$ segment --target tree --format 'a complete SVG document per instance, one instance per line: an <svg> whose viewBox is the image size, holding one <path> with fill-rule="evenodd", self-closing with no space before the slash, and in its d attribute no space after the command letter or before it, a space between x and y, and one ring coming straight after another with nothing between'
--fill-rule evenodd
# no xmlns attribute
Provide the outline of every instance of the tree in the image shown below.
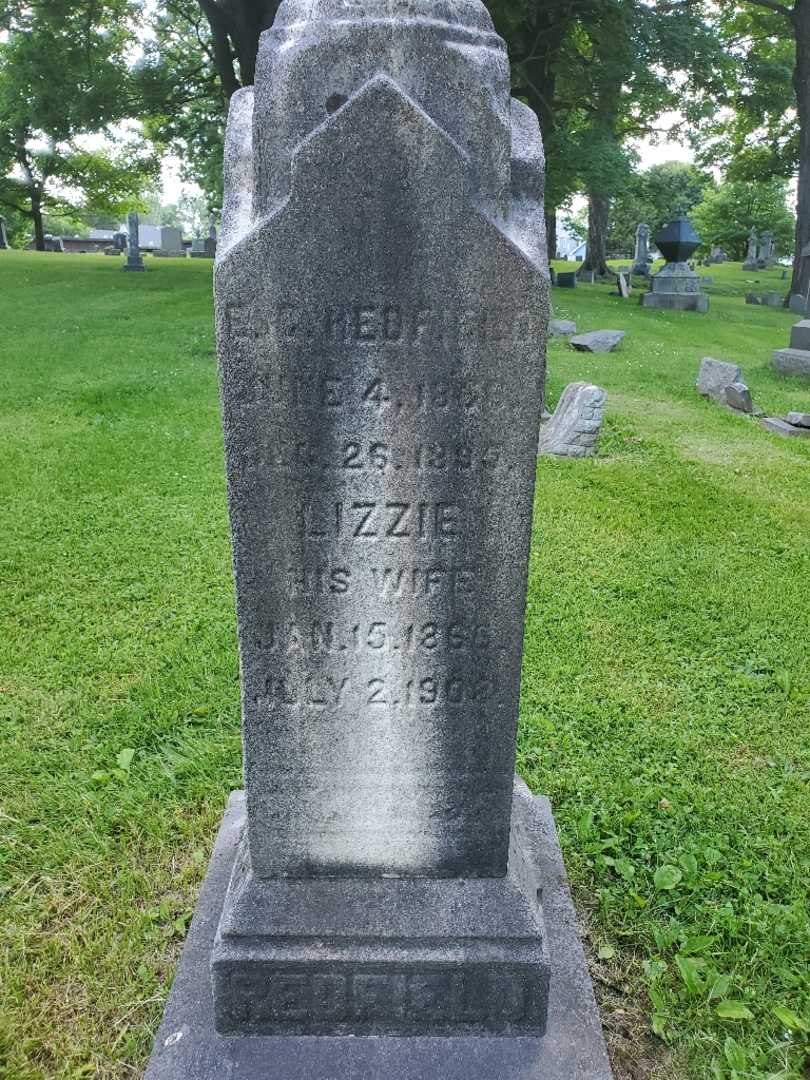
<svg viewBox="0 0 810 1080"><path fill-rule="evenodd" d="M180 158L182 178L198 185L205 193L209 209L221 206L224 133L227 109L227 99L215 59L215 48L209 24L197 0L172 0L155 13L152 23L153 37L144 44L144 56L134 72L146 132L156 145L173 151Z"/></svg>
<svg viewBox="0 0 810 1080"><path fill-rule="evenodd" d="M211 53L224 93L228 99L239 87L253 85L260 34L272 25L280 0L197 0L210 29ZM166 7L170 9L175 5L170 3Z"/></svg>
<svg viewBox="0 0 810 1080"><path fill-rule="evenodd" d="M794 0L793 5L773 0L728 0L719 7L719 28L731 48L736 65L735 78L726 80L727 94L712 102L699 95L692 105L692 119L701 121L698 137L704 157L726 162L728 180L756 180L797 177L797 203L793 245L794 255L791 292L807 294L810 283L810 261L801 252L810 241L810 0Z"/></svg>
<svg viewBox="0 0 810 1080"><path fill-rule="evenodd" d="M629 139L652 134L659 115L677 105L684 71L705 85L711 83L719 46L716 35L711 33L699 4L683 4L666 0L650 3L633 0L606 0L595 7L582 29L581 68L573 93L579 91L581 124L578 134L581 182L588 195L589 210L588 252L579 273L606 274L610 202L631 182L633 155L627 150Z"/></svg>
<svg viewBox="0 0 810 1080"><path fill-rule="evenodd" d="M7 4L2 12L6 38L0 44L0 203L32 221L37 249L44 250L44 216L48 209L59 213L83 208L104 211L116 210L139 195L148 176L153 175L158 164L137 140L109 139L105 151L89 145L85 137L103 132L111 136L111 125L124 119L132 102L126 56L133 39L134 5L128 0L49 0L49 4Z"/></svg>
<svg viewBox="0 0 810 1080"><path fill-rule="evenodd" d="M661 227L681 212L689 214L715 187L713 177L689 162L669 161L652 166L646 170L632 175L612 200L608 244L610 250L628 254L633 251L636 226L642 222L649 224L653 238Z"/></svg>
<svg viewBox="0 0 810 1080"><path fill-rule="evenodd" d="M692 211L692 220L706 248L719 243L731 258L743 260L746 252L748 237L752 224L760 234L768 229L774 237L778 250L787 251L792 243L795 225L793 215L787 207L787 183L779 179L757 182L729 181L722 184L714 191L707 194L705 199Z"/></svg>

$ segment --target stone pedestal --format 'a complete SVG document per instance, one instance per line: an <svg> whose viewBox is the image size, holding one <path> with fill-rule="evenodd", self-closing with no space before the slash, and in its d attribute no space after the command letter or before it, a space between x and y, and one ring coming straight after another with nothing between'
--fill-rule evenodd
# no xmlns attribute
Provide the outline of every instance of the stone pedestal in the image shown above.
<svg viewBox="0 0 810 1080"><path fill-rule="evenodd" d="M649 291L642 294L641 299L642 306L662 309L707 312L709 305L709 297L700 291L700 277L695 271L691 270L686 262L667 263L651 278Z"/></svg>
<svg viewBox="0 0 810 1080"><path fill-rule="evenodd" d="M315 1037L303 1035L220 1035L215 1028L209 962L219 919L245 828L244 794L234 793L222 824L144 1080L221 1080L226 1077L268 1080L445 1080L608 1080L612 1077L548 800L530 797L519 781L514 792L524 824L524 844L534 877L543 882L542 903L548 928L546 937L550 974L546 1031L542 1037L492 1035ZM294 1017L303 991L322 1003L321 986L313 982L292 984L277 1003ZM420 983L408 985L404 1000L412 1010L435 1000L436 985Z"/></svg>
<svg viewBox="0 0 810 1080"><path fill-rule="evenodd" d="M785 375L810 377L810 320L801 320L792 326L789 347L777 350L773 354L773 366L781 374Z"/></svg>

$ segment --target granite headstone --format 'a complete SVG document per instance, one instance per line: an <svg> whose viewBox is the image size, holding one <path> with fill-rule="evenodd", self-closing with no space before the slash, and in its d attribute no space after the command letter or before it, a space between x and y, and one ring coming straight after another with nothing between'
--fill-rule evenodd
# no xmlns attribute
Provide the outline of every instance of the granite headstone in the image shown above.
<svg viewBox="0 0 810 1080"><path fill-rule="evenodd" d="M215 273L217 334L241 665L245 809L212 858L204 910L192 932L148 1077L188 1076L202 1041L211 1051L203 1076L294 1077L406 1076L402 1069L357 1066L363 1054L427 1052L420 1039L434 1037L432 1076L455 1077L466 1052L469 1077L610 1076L580 955L560 959L560 986L575 986L565 1016L577 1019L578 1035L563 1038L551 1000L553 931L544 922L541 807L513 775L523 627L548 305L548 276L542 239L542 150L536 117L510 96L507 54L482 4L418 0L372 0L350 13L332 0L286 0L261 44L254 88L234 95L226 141L225 210ZM212 993L199 985L195 958L218 922L209 953ZM317 1062L342 1035L356 1035L349 1056L333 1053L328 1074ZM238 1066L258 1040L269 1040L253 1071ZM197 1024L195 1041L170 1041L181 1023ZM233 868L226 891L221 861ZM278 1035L293 1041L277 1056Z"/></svg>
<svg viewBox="0 0 810 1080"><path fill-rule="evenodd" d="M138 272L143 272L145 268L140 252L139 239L139 215L135 212L128 213L127 254L127 259L123 267L123 271Z"/></svg>
<svg viewBox="0 0 810 1080"><path fill-rule="evenodd" d="M637 227L635 237L635 245L634 258L632 268L632 273L638 275L646 277L650 277L649 257L649 245L650 225L641 222Z"/></svg>
<svg viewBox="0 0 810 1080"><path fill-rule="evenodd" d="M4 217L0 215L0 250L4 250L9 248L9 245L6 228L6 221Z"/></svg>

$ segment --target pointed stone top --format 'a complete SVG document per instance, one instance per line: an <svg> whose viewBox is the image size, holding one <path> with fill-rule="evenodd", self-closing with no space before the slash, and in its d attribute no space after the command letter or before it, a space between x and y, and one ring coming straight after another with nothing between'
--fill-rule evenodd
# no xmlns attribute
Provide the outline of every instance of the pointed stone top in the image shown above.
<svg viewBox="0 0 810 1080"><path fill-rule="evenodd" d="M493 33L494 29L491 18L484 4L477 0L353 0L286 0L280 5L273 28L288 27L307 22L356 22L366 20L431 20L459 26L475 31Z"/></svg>

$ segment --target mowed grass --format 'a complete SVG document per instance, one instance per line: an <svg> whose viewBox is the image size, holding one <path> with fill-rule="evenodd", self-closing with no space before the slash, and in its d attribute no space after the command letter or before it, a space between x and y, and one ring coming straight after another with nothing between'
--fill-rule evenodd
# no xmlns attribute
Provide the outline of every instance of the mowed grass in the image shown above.
<svg viewBox="0 0 810 1080"><path fill-rule="evenodd" d="M551 400L571 379L588 378L609 390L606 430L597 459L540 461L526 629L518 766L533 788L552 799L619 1077L799 1077L808 1066L810 1015L810 750L810 441L784 440L695 396L694 381L702 355L738 361L761 407L774 414L810 407L810 382L781 380L768 365L796 316L742 303L745 290L780 288L779 271L744 276L738 264L715 267L710 314L648 312L602 285L552 291L557 316L577 318L580 329L621 328L628 336L613 355L576 354L559 338L549 346ZM209 262L161 260L144 275L124 275L115 259L2 252L0 256L0 429L3 443L0 674L0 1077L138 1077L143 1069L227 793L240 783L238 672L212 329Z"/></svg>

